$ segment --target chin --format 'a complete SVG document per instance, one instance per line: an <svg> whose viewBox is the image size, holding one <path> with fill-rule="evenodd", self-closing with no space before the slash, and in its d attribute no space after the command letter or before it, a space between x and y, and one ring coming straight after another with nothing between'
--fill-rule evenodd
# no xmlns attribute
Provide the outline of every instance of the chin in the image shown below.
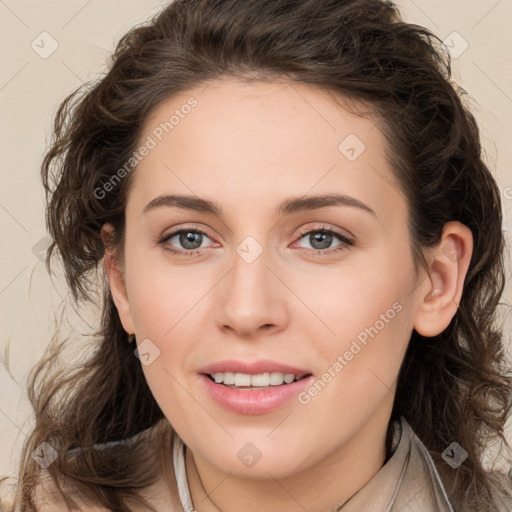
<svg viewBox="0 0 512 512"><path fill-rule="evenodd" d="M216 450L211 450L212 445L200 446L198 452L202 458L206 459L209 463L225 473L230 473L234 476L245 478L267 479L272 477L278 479L285 478L307 469L315 461L310 446L308 452L304 451L305 443L301 442L296 444L284 446L281 440L272 441L268 439L264 440L266 433L253 442L249 441L241 441L240 437L224 444L218 443ZM244 440L251 438L244 436ZM304 436L305 440L310 436Z"/></svg>

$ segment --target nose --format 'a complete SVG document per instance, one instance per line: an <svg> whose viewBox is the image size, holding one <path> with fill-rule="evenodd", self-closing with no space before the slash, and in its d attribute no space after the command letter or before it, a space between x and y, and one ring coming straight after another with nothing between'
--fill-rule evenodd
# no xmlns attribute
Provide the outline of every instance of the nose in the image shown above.
<svg viewBox="0 0 512 512"><path fill-rule="evenodd" d="M235 252L233 259L233 266L226 276L222 281L222 285L218 290L216 311L217 324L220 329L231 333L238 338L254 339L263 334L268 335L277 333L286 328L288 321L287 288L274 269L270 268L266 252L262 252L254 261L249 262Z"/></svg>

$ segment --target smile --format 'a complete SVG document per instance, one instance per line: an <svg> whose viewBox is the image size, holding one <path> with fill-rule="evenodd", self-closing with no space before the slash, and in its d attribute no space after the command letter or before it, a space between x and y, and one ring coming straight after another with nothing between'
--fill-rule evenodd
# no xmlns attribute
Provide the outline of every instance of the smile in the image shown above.
<svg viewBox="0 0 512 512"><path fill-rule="evenodd" d="M303 378L307 375L306 374L296 375L292 373L270 372L255 374L227 372L217 372L213 374L210 374L210 378L217 384L222 384L231 388L249 389L254 388L265 388L273 386L279 386L285 384L290 384Z"/></svg>
<svg viewBox="0 0 512 512"><path fill-rule="evenodd" d="M199 369L199 376L206 394L206 399L225 410L239 414L248 415L266 414L281 409L291 403L295 403L294 399L313 382L314 378L310 370L270 360L246 361L224 360Z"/></svg>

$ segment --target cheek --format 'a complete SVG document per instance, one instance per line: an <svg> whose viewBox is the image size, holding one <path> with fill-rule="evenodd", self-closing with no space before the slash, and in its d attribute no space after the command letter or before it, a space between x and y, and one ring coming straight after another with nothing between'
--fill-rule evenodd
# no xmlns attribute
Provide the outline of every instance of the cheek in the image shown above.
<svg viewBox="0 0 512 512"><path fill-rule="evenodd" d="M322 286L322 294L312 289L307 294L315 301L307 305L317 312L324 324L323 334L316 337L314 349L321 360L321 380L329 381L330 392L325 394L325 399L342 407L353 404L356 396L359 404L370 403L380 400L393 387L411 335L413 320L412 290L414 285L413 261L407 258L398 259L394 250L359 260L329 280L330 286Z"/></svg>
<svg viewBox="0 0 512 512"><path fill-rule="evenodd" d="M403 311L413 286L413 276L412 265L405 261L400 263L381 254L353 262L346 266L340 265L339 269L328 275L323 268L303 281L300 294L307 298L307 303L313 313L324 322L326 329L323 338L328 339L328 331L342 343L352 340L361 334L360 339L364 341L366 330L374 326L380 332L397 328L404 316Z"/></svg>
<svg viewBox="0 0 512 512"><path fill-rule="evenodd" d="M165 258L164 250L157 248L145 253L141 250L134 250L127 264L127 271L129 278L129 285L128 290L131 310L137 327L145 337L152 335L158 340L165 340L183 321L187 321L190 314L198 303L209 288L207 276L198 273L191 265L185 265L173 264Z"/></svg>
<svg viewBox="0 0 512 512"><path fill-rule="evenodd" d="M141 266L134 272L130 290L133 296L130 303L137 331L151 357L149 364L145 364L141 355L141 366L151 392L167 418L180 425L175 412L185 410L194 411L194 402L184 388L188 371L192 367L194 350L191 350L193 334L200 320L200 298L207 291L194 289L194 282L184 276L182 271L148 265L147 267ZM138 339L139 353L143 354L143 347ZM186 424L184 430L191 426Z"/></svg>

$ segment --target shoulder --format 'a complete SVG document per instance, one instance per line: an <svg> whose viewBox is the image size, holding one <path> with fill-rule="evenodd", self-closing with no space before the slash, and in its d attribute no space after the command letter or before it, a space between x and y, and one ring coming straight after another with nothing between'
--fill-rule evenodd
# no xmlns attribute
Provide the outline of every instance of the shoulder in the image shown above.
<svg viewBox="0 0 512 512"><path fill-rule="evenodd" d="M129 444L136 439L144 440L143 446L145 451L153 451L160 461L161 475L157 482L148 487L139 490L139 495L145 499L157 510L163 512L173 512L181 509L174 471L172 455L175 439L174 432L167 421L162 420L153 427L142 432L129 439L94 446L100 450L109 446ZM54 481L48 473L44 470L34 492L34 498L38 512L70 512ZM80 511L95 512L110 512L109 509L97 506L92 507L81 502L73 493L73 498L77 503ZM138 504L129 502L133 511L138 510ZM66 487L64 491L71 494L72 488ZM81 449L72 449L72 453L80 453Z"/></svg>
<svg viewBox="0 0 512 512"><path fill-rule="evenodd" d="M42 512L50 512L50 510L57 512L63 512L68 510L55 484L49 475L42 474L35 487L33 496L34 502L38 510Z"/></svg>
<svg viewBox="0 0 512 512"><path fill-rule="evenodd" d="M34 489L33 498L38 511L39 512L69 512L70 510L57 486L47 471L43 471ZM92 507L88 505L87 506L74 498L80 507L80 510L95 512L110 512L108 509L100 507ZM65 493L69 489L63 489Z"/></svg>
<svg viewBox="0 0 512 512"><path fill-rule="evenodd" d="M13 506L12 502L8 502L7 500L0 498L0 512L13 512Z"/></svg>

